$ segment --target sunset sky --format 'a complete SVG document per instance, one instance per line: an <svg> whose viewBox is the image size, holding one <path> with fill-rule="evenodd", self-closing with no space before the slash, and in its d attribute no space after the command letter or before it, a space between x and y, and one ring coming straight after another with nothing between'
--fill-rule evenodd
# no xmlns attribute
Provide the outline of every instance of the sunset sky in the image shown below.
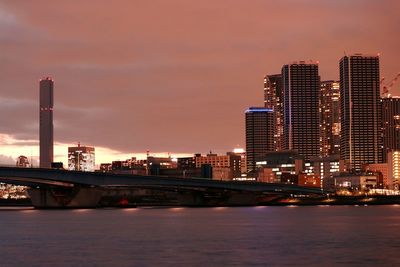
<svg viewBox="0 0 400 267"><path fill-rule="evenodd" d="M263 78L265 74L279 73L282 65L297 60L319 60L321 80L339 79L338 61L344 54L358 53L381 54L381 75L390 81L400 70L399 1L351 0L318 1L286 0L280 1L254 0L232 1L205 0L201 1L173 0L164 1L98 0L41 1L5 0L0 2L0 163L13 163L17 155L38 156L39 78L51 75L55 82L55 122L56 160L66 161L67 145L79 142L96 147L97 163L125 158L137 153L159 153L186 154L213 151L221 154L238 146L244 147L244 110L250 106L263 106ZM400 94L400 81L392 93Z"/></svg>

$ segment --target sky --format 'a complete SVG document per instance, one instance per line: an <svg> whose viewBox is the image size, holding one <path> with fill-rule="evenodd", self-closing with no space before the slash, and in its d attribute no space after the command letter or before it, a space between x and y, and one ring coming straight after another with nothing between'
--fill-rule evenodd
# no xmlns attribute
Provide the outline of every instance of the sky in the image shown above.
<svg viewBox="0 0 400 267"><path fill-rule="evenodd" d="M211 151L222 154L236 147L244 147L244 112L249 106L263 106L263 76L280 72L282 65L299 60L318 60L321 80L339 79L338 63L342 55L356 53L380 54L381 74L389 82L400 70L399 49L400 1L351 0L319 1L293 0L270 1L266 0L207 0L197 1L175 0L164 1L100 0L37 0L33 1L15 0L0 0L0 163L14 164L14 159L21 154L38 159L39 79L48 76L55 80L54 128L56 145L55 154L57 160L66 161L68 145L78 143L96 147L96 163L127 158L135 154L142 155L148 150L154 155L185 155ZM391 92L400 94L400 81Z"/></svg>

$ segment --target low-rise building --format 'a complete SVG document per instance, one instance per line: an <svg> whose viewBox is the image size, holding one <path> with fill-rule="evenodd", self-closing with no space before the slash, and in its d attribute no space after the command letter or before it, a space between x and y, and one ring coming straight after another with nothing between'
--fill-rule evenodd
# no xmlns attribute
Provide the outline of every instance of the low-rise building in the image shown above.
<svg viewBox="0 0 400 267"><path fill-rule="evenodd" d="M16 167L26 168L31 166L27 157L22 155L18 157L16 163Z"/></svg>
<svg viewBox="0 0 400 267"><path fill-rule="evenodd" d="M378 187L379 179L379 175L375 173L360 173L356 174L348 173L342 173L334 176L334 181L336 190L344 189L348 189L354 191L368 191L368 189L376 188Z"/></svg>
<svg viewBox="0 0 400 267"><path fill-rule="evenodd" d="M302 173L298 175L298 185L301 186L312 187L316 187L321 188L321 179L320 175L316 174L312 174Z"/></svg>
<svg viewBox="0 0 400 267"><path fill-rule="evenodd" d="M79 142L77 147L68 147L68 170L83 171L95 171L95 148L93 147L85 146L81 146Z"/></svg>

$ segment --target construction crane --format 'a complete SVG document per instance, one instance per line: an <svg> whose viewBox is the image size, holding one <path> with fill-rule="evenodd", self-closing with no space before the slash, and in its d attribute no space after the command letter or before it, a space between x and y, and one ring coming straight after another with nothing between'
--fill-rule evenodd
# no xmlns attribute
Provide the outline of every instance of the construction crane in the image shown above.
<svg viewBox="0 0 400 267"><path fill-rule="evenodd" d="M390 90L395 84L398 80L400 76L400 71L395 77L395 78L391 80L391 82L386 85L383 86L382 93L383 97L390 97L390 92L389 92ZM381 85L382 84L384 77L381 81Z"/></svg>

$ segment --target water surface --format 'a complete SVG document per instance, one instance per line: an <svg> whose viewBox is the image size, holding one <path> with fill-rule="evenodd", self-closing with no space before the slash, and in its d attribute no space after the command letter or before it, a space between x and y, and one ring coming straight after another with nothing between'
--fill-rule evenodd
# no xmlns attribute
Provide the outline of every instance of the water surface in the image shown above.
<svg viewBox="0 0 400 267"><path fill-rule="evenodd" d="M302 207L257 207L235 208L160 208L73 210L42 210L24 209L20 210L0 209L0 266L205 266L390 266L400 266L400 206L324 206Z"/></svg>

